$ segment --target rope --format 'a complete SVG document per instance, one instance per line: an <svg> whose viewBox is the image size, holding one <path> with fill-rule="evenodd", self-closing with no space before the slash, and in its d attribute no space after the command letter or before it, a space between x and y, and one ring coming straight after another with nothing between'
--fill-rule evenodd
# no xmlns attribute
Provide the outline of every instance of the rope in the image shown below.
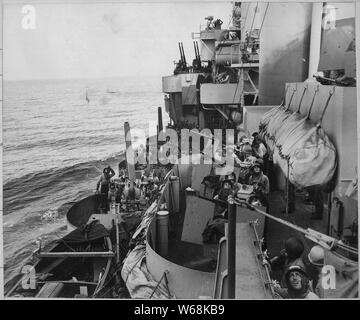
<svg viewBox="0 0 360 320"><path fill-rule="evenodd" d="M305 84L304 89L301 97L298 108L297 113L300 113L301 104L306 91L308 88L307 84L306 86Z"/></svg>
<svg viewBox="0 0 360 320"><path fill-rule="evenodd" d="M162 276L158 282L157 283L157 284L151 294L149 298L150 299L151 299L156 291L160 285L160 284L165 277L166 277L166 272L168 271L164 271L163 275Z"/></svg>
<svg viewBox="0 0 360 320"><path fill-rule="evenodd" d="M319 91L319 86L317 86L314 92L314 96L313 96L311 104L308 111L307 118L308 119L310 119L310 115L312 110L313 104L318 91Z"/></svg>
<svg viewBox="0 0 360 320"><path fill-rule="evenodd" d="M243 30L245 27L248 15L249 9L251 5L251 3L248 3L248 5L247 10L245 15L245 19L242 30L241 30L243 33Z"/></svg>
<svg viewBox="0 0 360 320"><path fill-rule="evenodd" d="M68 249L69 249L73 252L75 252L75 251L72 247L67 244L65 240L61 238L61 239L58 240L61 241L62 241Z"/></svg>
<svg viewBox="0 0 360 320"><path fill-rule="evenodd" d="M321 126L322 121L328 106L331 99L331 98L335 92L335 87L336 89L335 85L332 90L329 91L329 95L324 108L322 113L320 117L318 127Z"/></svg>
<svg viewBox="0 0 360 320"><path fill-rule="evenodd" d="M143 260L146 254L146 253L145 251L132 267L128 273L127 277L125 281L125 286L127 283L130 275L134 269L138 264L140 262Z"/></svg>
<svg viewBox="0 0 360 320"><path fill-rule="evenodd" d="M279 107L286 105L285 104L286 97L289 86L290 85L286 85L285 88L285 93L283 98L281 102Z"/></svg>
<svg viewBox="0 0 360 320"><path fill-rule="evenodd" d="M251 32L252 32L253 25L257 11L258 5L258 1L255 8L255 10L251 26L250 30L249 37L251 36ZM249 38L248 39L249 41Z"/></svg>
<svg viewBox="0 0 360 320"><path fill-rule="evenodd" d="M291 103L293 99L294 95L297 90L297 87L295 87L295 89L293 91L292 95L291 95L289 103L286 109L286 111L289 110Z"/></svg>
<svg viewBox="0 0 360 320"><path fill-rule="evenodd" d="M267 4L267 7L266 7L264 15L262 21L259 32L259 37L261 34L261 32L263 25L267 12L269 5L269 1Z"/></svg>
<svg viewBox="0 0 360 320"><path fill-rule="evenodd" d="M107 287L113 278L117 276L118 274L119 269L120 269L121 272L121 268L119 268L118 268L114 273L102 287L100 290L98 290L97 294L103 290L103 289ZM102 298L106 296L105 295L109 293L110 291L116 287L117 283L115 283L115 285L110 287L108 290L101 294L103 295L99 296ZM124 264L119 265L122 267L123 265ZM124 284L125 286L125 283Z"/></svg>
<svg viewBox="0 0 360 320"><path fill-rule="evenodd" d="M100 286L100 285L102 281L102 277L104 276L102 273L103 271L105 274L105 269L103 268L101 274L100 272L100 275L97 286L96 287L92 296L92 298L96 298L94 297L98 294Z"/></svg>

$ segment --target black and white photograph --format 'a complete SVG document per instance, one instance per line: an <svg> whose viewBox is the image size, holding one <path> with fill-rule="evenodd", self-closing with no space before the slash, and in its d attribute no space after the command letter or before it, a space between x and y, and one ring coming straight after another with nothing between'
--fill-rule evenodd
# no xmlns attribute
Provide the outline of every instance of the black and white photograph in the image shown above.
<svg viewBox="0 0 360 320"><path fill-rule="evenodd" d="M6 1L1 2L1 170L2 184L0 298L9 300L78 299L140 300L131 312L135 316L206 315L224 315L225 309L220 300L322 300L355 299L359 298L358 237L358 122L357 53L360 6L355 1L305 2L289 1L124 1L42 1ZM187 300L174 309L141 304L143 300Z"/></svg>

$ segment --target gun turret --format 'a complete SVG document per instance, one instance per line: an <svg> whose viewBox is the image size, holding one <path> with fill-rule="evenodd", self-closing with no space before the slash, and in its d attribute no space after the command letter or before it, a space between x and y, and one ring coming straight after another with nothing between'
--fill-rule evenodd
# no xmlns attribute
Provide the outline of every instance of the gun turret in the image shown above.
<svg viewBox="0 0 360 320"><path fill-rule="evenodd" d="M181 42L178 42L179 49L180 53L180 59L178 63L177 62L176 67L174 71L174 74L185 71L186 73L188 70L186 60L184 52L183 45Z"/></svg>

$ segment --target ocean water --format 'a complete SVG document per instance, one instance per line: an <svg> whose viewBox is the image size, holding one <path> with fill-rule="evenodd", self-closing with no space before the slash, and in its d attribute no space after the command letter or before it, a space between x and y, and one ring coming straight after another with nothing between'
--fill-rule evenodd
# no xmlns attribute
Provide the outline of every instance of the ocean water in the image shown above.
<svg viewBox="0 0 360 320"><path fill-rule="evenodd" d="M17 274L26 260L37 247L36 242L40 237L45 244L64 236L67 232L65 222L65 213L77 201L94 193L97 181L104 167L111 164L117 174L117 165L122 158L125 147L123 123L128 120L132 129L132 136L139 143L144 128L150 127L150 134L156 131L157 115L157 106L163 106L163 94L161 90L161 76L156 77L132 77L112 79L78 80L4 81L3 91L3 180L4 277L6 282ZM163 107L163 123L167 124L168 118ZM86 102L86 91L90 102Z"/></svg>

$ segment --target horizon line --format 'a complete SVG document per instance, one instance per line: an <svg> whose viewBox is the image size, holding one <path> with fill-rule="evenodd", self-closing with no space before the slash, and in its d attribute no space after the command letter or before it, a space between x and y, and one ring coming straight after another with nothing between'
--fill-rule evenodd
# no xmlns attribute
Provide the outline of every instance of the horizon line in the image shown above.
<svg viewBox="0 0 360 320"><path fill-rule="evenodd" d="M144 74L138 75L132 74L130 75L109 76L95 77L90 77L84 78L80 77L62 78L22 78L24 79L18 78L20 79L13 78L11 79L3 77L3 82L7 82L26 81L39 81L56 80L60 80L58 81L65 80L89 80L110 79L116 79L130 77L134 78L137 77L162 77L167 75L161 74Z"/></svg>

